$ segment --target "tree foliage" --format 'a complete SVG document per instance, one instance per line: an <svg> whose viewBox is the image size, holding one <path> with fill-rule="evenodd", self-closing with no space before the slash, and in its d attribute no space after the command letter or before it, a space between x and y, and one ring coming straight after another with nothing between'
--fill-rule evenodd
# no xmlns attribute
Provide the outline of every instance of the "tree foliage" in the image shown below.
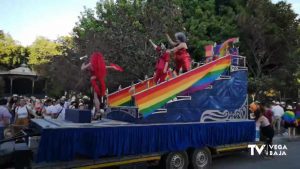
<svg viewBox="0 0 300 169"><path fill-rule="evenodd" d="M251 92L257 92L271 88L281 90L288 86L296 88L294 81L291 79L296 79L293 74L300 68L294 64L299 58L299 54L295 53L295 51L299 45L299 35L298 27L300 23L296 15L291 8L291 5L284 2L278 2L276 5L267 0L249 0L246 5L243 12L240 13L238 20L238 24L240 32L241 42L241 51L247 56L249 72L252 77L253 83L254 86L250 86L253 91Z"/></svg>
<svg viewBox="0 0 300 169"><path fill-rule="evenodd" d="M22 63L27 61L28 53L27 49L24 47L23 47L20 45L15 41L13 39L9 34L5 34L4 32L0 32L0 64L8 69L11 68L18 66Z"/></svg>
<svg viewBox="0 0 300 169"><path fill-rule="evenodd" d="M236 20L236 13L238 9L238 4L235 0L236 3L226 2L228 3L211 0L196 0L188 1L183 0L179 1L182 12L183 24L184 28L188 35L189 39L189 44L192 49L191 53L196 60L202 57L200 56L204 56L204 46L210 44L214 44L214 42L222 43L225 40L229 38L238 36L237 25L235 24Z"/></svg>
<svg viewBox="0 0 300 169"><path fill-rule="evenodd" d="M74 42L73 37L71 36L60 36L56 41L56 42L58 45L58 51L61 52L62 55L66 55L73 54L77 52Z"/></svg>
<svg viewBox="0 0 300 169"><path fill-rule="evenodd" d="M176 31L182 31L187 34L189 50L193 59L200 60L204 53L203 47L214 42L220 43L231 37L240 37L240 51L242 55L246 56L249 69L249 92L263 95L272 89L293 95L300 85L300 60L300 21L288 2L281 1L275 4L268 0L145 0L104 0L98 2L94 9L85 8L79 16L79 20L73 30L72 37L60 37L54 42L40 36L28 49L20 46L8 35L0 31L0 64L10 67L15 67L29 57L29 63L48 78L51 91L55 94L74 88L79 90L88 89L88 73L79 71L81 62L78 57L97 51L103 52L107 64L112 62L120 65L125 69L124 73L109 71L107 82L110 91L116 89L119 84L126 86L138 79L143 79L145 75L152 76L157 55L148 42L149 37L157 43L166 41L164 34L169 33L172 37Z"/></svg>
<svg viewBox="0 0 300 169"><path fill-rule="evenodd" d="M73 38L70 36L62 36L55 41L51 42L52 46L54 44L56 52L61 54L57 55L52 54L47 56L48 62L40 62L37 64L33 65L34 69L43 77L47 79L47 94L54 96L60 96L64 91L75 90L80 91L78 90L83 90L84 87L87 86L88 80L82 80L82 73L80 70L80 64L77 58L76 49L73 42Z"/></svg>
<svg viewBox="0 0 300 169"><path fill-rule="evenodd" d="M288 86L296 86L290 84L295 82L287 79L295 79L296 73L299 67L294 65L299 55L295 51L298 44L299 47L299 30L298 32L299 21L296 14L291 9L291 5L285 2L281 2L274 4L267 0L198 0L186 1L182 0L166 1L144 1L140 0L132 1L121 0L116 2L108 1L102 3L98 3L94 11L90 9L86 9L82 14L79 22L74 29L77 44L79 44L79 50L84 53L88 53L97 49L103 52L109 61L116 62L125 67L129 75L125 75L129 81L135 78L142 78L144 74L150 74L153 70L154 58L150 58L153 54L147 42L147 36L156 39L163 39L163 33L168 32L172 34L177 31L185 31L188 36L188 42L193 59L200 59L203 54L203 46L216 42L220 43L230 37L237 36L241 38L241 47L240 51L247 57L250 74L250 89L256 92L267 90L271 87L278 90L282 90ZM118 81L122 82L127 79L121 78L114 78L115 74L109 77L114 81Z"/></svg>
<svg viewBox="0 0 300 169"><path fill-rule="evenodd" d="M162 1L149 1L139 0L131 1L121 0L116 2L106 1L102 3L97 3L95 11L87 9L83 12L77 25L74 29L75 41L82 55L87 54L97 50L103 53L107 61L116 63L125 68L125 72L123 74L111 72L112 76L108 78L109 85L115 88L120 84L127 85L136 80L144 78L145 75L152 75L156 56L153 49L148 43L148 38L152 38L158 42L163 40L165 31L172 33L176 31L181 30L179 17L181 15L179 10L172 0Z"/></svg>
<svg viewBox="0 0 300 169"><path fill-rule="evenodd" d="M75 90L76 91L84 91L85 87L87 87L89 82L89 79L84 79L80 70L80 65L78 61L73 60L74 56L70 55L66 56L55 56L51 58L51 62L38 65L35 65L35 69L42 77L46 78L47 82L47 94L51 96L61 96L64 92L65 91Z"/></svg>
<svg viewBox="0 0 300 169"><path fill-rule="evenodd" d="M62 51L59 50L60 46L61 45L57 43L47 39L48 38L41 37L37 37L37 38L29 48L29 64L33 65L37 65L47 63L50 61L53 56L60 55L62 54Z"/></svg>

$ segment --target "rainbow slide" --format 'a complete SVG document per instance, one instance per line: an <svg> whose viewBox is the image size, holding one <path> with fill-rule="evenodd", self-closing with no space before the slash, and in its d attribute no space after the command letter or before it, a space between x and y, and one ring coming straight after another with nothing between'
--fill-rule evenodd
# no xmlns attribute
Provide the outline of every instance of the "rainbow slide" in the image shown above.
<svg viewBox="0 0 300 169"><path fill-rule="evenodd" d="M145 117L153 113L156 109L160 108L164 105L169 101L174 98L179 94L186 92L193 92L198 91L204 89L222 75L231 64L231 55L226 55L228 56L223 57L199 67L192 70L174 78L159 84L150 88L137 93L133 95L134 101L136 105L139 109L139 113L140 113Z"/></svg>
<svg viewBox="0 0 300 169"><path fill-rule="evenodd" d="M130 86L115 92L108 95L108 105L112 107L121 106L129 106L132 101L132 94L140 92L150 87L154 86L154 79L152 78L149 79L138 83L133 86ZM132 88L134 88L134 93L131 93L130 90Z"/></svg>

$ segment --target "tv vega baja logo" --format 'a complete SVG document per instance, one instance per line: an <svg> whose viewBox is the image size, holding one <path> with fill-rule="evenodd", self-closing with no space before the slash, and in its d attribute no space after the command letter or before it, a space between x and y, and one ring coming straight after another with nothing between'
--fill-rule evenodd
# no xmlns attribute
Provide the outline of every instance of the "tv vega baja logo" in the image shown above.
<svg viewBox="0 0 300 169"><path fill-rule="evenodd" d="M287 150L288 150L286 145L279 145L281 144L275 145L262 145L259 147L258 145L254 144L249 144L248 147L251 151L250 152L252 157L255 153L255 149L258 154L259 155L260 155L264 152L265 155L276 156L286 156L287 154Z"/></svg>

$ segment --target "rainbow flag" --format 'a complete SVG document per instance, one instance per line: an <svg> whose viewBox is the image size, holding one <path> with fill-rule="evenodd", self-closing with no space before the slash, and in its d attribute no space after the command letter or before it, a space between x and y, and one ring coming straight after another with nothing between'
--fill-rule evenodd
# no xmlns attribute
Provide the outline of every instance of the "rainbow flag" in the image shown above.
<svg viewBox="0 0 300 169"><path fill-rule="evenodd" d="M133 87L131 86L125 88L115 92L108 95L108 105L111 106L129 106L131 101L132 94L134 94L135 93L130 93L130 89ZM140 92L146 89L155 85L153 77L149 79L136 84L133 86L136 94L137 93Z"/></svg>
<svg viewBox="0 0 300 169"><path fill-rule="evenodd" d="M292 124L293 123L296 121L295 114L294 112L290 111L286 111L282 117L283 120L287 122Z"/></svg>
<svg viewBox="0 0 300 169"><path fill-rule="evenodd" d="M220 76L225 69L229 67L231 62L231 58L228 54L228 56L224 57L192 70L188 72L170 80L159 84L151 88L136 94L133 96L135 100L136 105L139 109L139 111L145 117L149 115L157 109L161 107L170 100L174 98L178 94L188 89L193 86L198 90L204 88L210 84Z"/></svg>
<svg viewBox="0 0 300 169"><path fill-rule="evenodd" d="M213 49L214 49L213 45L208 45L206 46L205 47L205 56L208 57L212 57L213 55Z"/></svg>
<svg viewBox="0 0 300 169"><path fill-rule="evenodd" d="M219 56L222 57L226 55L226 51L228 48L230 44L231 43L235 43L239 42L239 38L231 38L229 39L224 42L223 43L220 48L219 51Z"/></svg>

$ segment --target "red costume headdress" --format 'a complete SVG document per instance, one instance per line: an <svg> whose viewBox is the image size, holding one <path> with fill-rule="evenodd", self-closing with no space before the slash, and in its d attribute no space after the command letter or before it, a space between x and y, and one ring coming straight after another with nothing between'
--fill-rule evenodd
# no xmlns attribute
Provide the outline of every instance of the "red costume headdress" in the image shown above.
<svg viewBox="0 0 300 169"><path fill-rule="evenodd" d="M94 52L91 57L90 59L91 67L91 74L97 78L95 79L91 79L91 83L93 87L95 92L96 92L98 96L105 96L106 87L105 83L106 71L106 67L105 62L103 58L103 55L99 52ZM97 81L99 83L99 87L97 83Z"/></svg>
<svg viewBox="0 0 300 169"><path fill-rule="evenodd" d="M90 60L93 75L97 77L97 79L101 79L105 78L106 74L106 67L105 62L103 58L103 55L99 52L94 52L91 57Z"/></svg>

